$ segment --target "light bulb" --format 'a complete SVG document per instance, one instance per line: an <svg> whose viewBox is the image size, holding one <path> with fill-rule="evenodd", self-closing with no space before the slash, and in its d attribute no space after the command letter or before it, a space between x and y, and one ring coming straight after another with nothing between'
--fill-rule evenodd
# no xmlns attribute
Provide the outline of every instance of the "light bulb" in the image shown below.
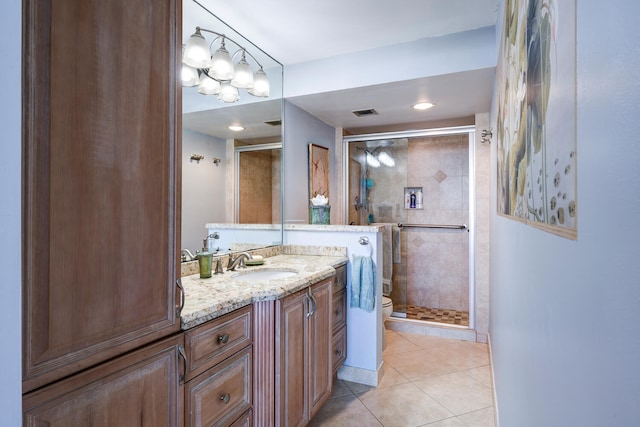
<svg viewBox="0 0 640 427"><path fill-rule="evenodd" d="M241 59L235 66L234 71L235 71L233 79L231 82L231 85L237 88L249 89L253 88L254 82L254 77L253 72L250 66L247 62L245 58L244 51Z"/></svg>
<svg viewBox="0 0 640 427"><path fill-rule="evenodd" d="M200 81L198 73L196 69L185 64L182 64L181 75L182 85L185 87L192 87L198 85Z"/></svg>
<svg viewBox="0 0 640 427"><path fill-rule="evenodd" d="M228 103L232 103L237 101L240 99L238 89L234 87L227 83L222 83L220 92L218 95L218 99L223 102Z"/></svg>
<svg viewBox="0 0 640 427"><path fill-rule="evenodd" d="M214 54L211 60L211 65L209 69L209 74L218 81L227 81L233 79L234 75L234 69L230 54L225 48L224 39L223 40L221 46Z"/></svg>
<svg viewBox="0 0 640 427"><path fill-rule="evenodd" d="M200 28L197 26L196 31L189 39L185 47L183 57L183 63L195 68L208 68L211 64L211 56L208 44L200 32Z"/></svg>
<svg viewBox="0 0 640 427"><path fill-rule="evenodd" d="M200 83L198 87L198 93L205 95L213 95L218 94L221 90L221 86L219 82L209 77L210 76L203 75L201 79Z"/></svg>
<svg viewBox="0 0 640 427"><path fill-rule="evenodd" d="M269 97L270 90L270 86L268 78L266 74L261 67L254 75L254 79L253 88L248 90L249 94L259 97Z"/></svg>

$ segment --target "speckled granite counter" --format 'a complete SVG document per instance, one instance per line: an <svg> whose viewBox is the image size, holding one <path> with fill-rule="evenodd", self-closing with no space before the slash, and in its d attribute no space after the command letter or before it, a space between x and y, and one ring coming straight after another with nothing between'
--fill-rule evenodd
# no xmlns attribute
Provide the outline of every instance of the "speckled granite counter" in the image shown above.
<svg viewBox="0 0 640 427"><path fill-rule="evenodd" d="M348 260L346 256L283 254L265 258L265 265L250 267L233 272L227 271L223 274L215 275L208 279L200 279L199 274L195 274L182 277L182 283L185 293L185 305L181 314L181 326L183 330L189 329L219 316L257 301L278 299L295 292L334 275L336 267L346 264ZM297 275L289 278L260 281L243 281L241 276L237 275L247 271L253 271L263 269L280 269L296 271Z"/></svg>

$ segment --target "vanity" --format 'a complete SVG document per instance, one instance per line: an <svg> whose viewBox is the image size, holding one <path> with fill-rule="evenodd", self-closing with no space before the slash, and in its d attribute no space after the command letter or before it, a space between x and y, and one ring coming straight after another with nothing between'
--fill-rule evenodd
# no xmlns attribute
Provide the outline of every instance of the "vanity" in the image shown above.
<svg viewBox="0 0 640 427"><path fill-rule="evenodd" d="M331 393L333 376L346 357L346 257L344 249L335 248L333 255L300 255L286 246L281 248L288 253L267 257L263 266L249 267L235 272L229 271L203 280L195 273L181 278L185 294L185 304L181 317L181 326L184 332L184 395L185 425L282 426L305 425L323 405ZM290 273L287 277L270 279L268 275L281 276L282 271Z"/></svg>

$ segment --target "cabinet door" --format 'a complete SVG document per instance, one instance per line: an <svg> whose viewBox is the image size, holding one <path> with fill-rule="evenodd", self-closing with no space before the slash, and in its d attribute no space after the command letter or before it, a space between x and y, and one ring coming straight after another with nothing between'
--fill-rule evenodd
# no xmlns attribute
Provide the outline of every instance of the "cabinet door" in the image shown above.
<svg viewBox="0 0 640 427"><path fill-rule="evenodd" d="M184 415L182 407L183 389L178 380L183 363L179 362L178 348L182 342L182 335L179 335L86 371L23 397L24 425L28 427L33 426L72 427L80 426L111 427L115 426L124 427L130 426L140 427L179 426L183 424Z"/></svg>
<svg viewBox="0 0 640 427"><path fill-rule="evenodd" d="M309 420L318 411L331 394L332 378L332 313L331 309L333 296L332 291L332 280L327 280L311 287L310 291L312 302L312 313L308 318L308 372Z"/></svg>
<svg viewBox="0 0 640 427"><path fill-rule="evenodd" d="M178 67L180 50L180 1L114 0L25 0L24 27L24 193L23 390L29 391L179 330L179 320L176 314L176 282L179 270L179 182L180 172Z"/></svg>
<svg viewBox="0 0 640 427"><path fill-rule="evenodd" d="M281 427L299 426L306 425L308 418L307 395L306 380L308 369L305 356L307 351L307 335L306 331L308 307L307 289L278 301L276 312L276 393L275 400L277 407L275 425Z"/></svg>

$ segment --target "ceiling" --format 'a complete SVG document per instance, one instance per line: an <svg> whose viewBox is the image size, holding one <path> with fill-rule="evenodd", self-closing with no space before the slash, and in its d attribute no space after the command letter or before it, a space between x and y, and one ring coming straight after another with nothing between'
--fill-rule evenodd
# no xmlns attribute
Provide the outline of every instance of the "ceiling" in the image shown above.
<svg viewBox="0 0 640 427"><path fill-rule="evenodd" d="M299 0L197 0L233 28L287 67L289 65L431 37L446 35L495 25L499 0L325 0L321 1ZM487 69L404 81L297 97L288 100L332 126L348 129L447 119L471 116L478 112L489 111L495 69ZM435 100L437 107L421 115L407 108L407 99L414 99L416 93L429 93L429 98ZM378 115L357 118L351 111L374 107ZM192 18L185 12L184 34L185 40L197 23L189 23ZM207 120L210 128L217 126L214 113Z"/></svg>

